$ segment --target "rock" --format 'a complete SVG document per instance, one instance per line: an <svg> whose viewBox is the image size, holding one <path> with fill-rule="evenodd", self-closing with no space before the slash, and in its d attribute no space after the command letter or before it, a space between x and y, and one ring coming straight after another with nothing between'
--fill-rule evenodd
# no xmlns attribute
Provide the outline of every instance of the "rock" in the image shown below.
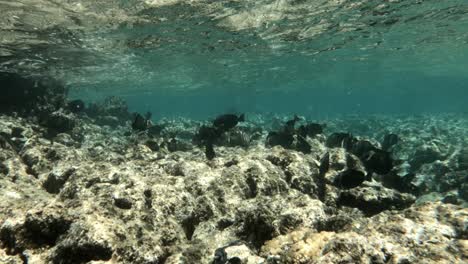
<svg viewBox="0 0 468 264"><path fill-rule="evenodd" d="M120 197L114 197L114 202L115 206L121 209L125 209L127 210L132 208L132 203L128 198Z"/></svg>
<svg viewBox="0 0 468 264"><path fill-rule="evenodd" d="M160 148L158 142L154 140L147 140L145 143L145 145L153 151L158 151Z"/></svg>
<svg viewBox="0 0 468 264"><path fill-rule="evenodd" d="M71 220L64 216L58 213L61 211L48 210L50 211L38 211L33 214L28 214L24 223L25 233L25 238L29 240L34 244L40 246L54 246L59 237L67 232L71 224Z"/></svg>
<svg viewBox="0 0 468 264"><path fill-rule="evenodd" d="M0 114L0 207L0 261L40 263L213 263L216 250L223 248L227 263L309 263L431 263L436 259L452 263L462 263L466 257L467 218L464 170L459 169L459 155L466 131L460 128L464 121L451 128L452 119L439 121L450 128L444 133L435 133L412 118L360 120L357 126L335 119L328 120L330 131L364 131L366 139L354 138L355 148L347 149L339 147L327 148L322 134L304 138L312 149L309 154L293 149L285 149L280 146L266 148L263 144L271 127L270 117L255 118L259 123L245 123L230 132L260 133L260 137L247 147L232 146L223 141L216 148L217 158L207 162L201 147L191 145L190 150L181 150L177 145L181 142L189 142L200 126L199 122L186 119L160 120L164 127L159 136L131 133L129 126L99 126L94 118L84 114L74 115L75 125L71 131L50 138L36 121ZM405 138L391 148L396 167L386 174L371 173L359 153L368 153L379 147L376 138L383 138L388 129ZM412 173L407 162L420 146L435 141L444 159L422 165ZM400 183L390 177L401 177L404 187L421 184L421 195L431 191L435 194L418 197L417 203L411 203L419 193L408 187L405 195L396 190ZM151 143L169 142L176 138L174 153L163 147L156 151L150 150ZM433 117L427 117L425 122L433 123Z"/></svg>
<svg viewBox="0 0 468 264"><path fill-rule="evenodd" d="M30 210L24 219L7 219L2 224L0 228L0 242L7 250L11 254L18 254L26 249L45 248L54 246L59 237L67 232L72 221L67 216L63 214L64 211L61 205L53 205L45 207Z"/></svg>
<svg viewBox="0 0 468 264"><path fill-rule="evenodd" d="M263 206L253 211L248 211L240 212L236 219L237 231L237 235L241 238L253 244L254 247L259 248L267 241L278 235L278 231L275 225L274 221L276 217L276 213L266 206Z"/></svg>
<svg viewBox="0 0 468 264"><path fill-rule="evenodd" d="M56 81L44 78L38 79L24 77L16 73L0 72L0 85L2 88L2 96L0 96L0 113L9 113L16 112L22 115L44 112L52 112L65 105L65 101L66 91L64 86Z"/></svg>
<svg viewBox="0 0 468 264"><path fill-rule="evenodd" d="M431 163L437 160L439 160L443 159L443 157L439 150L434 146L423 146L414 153L413 157L410 162L411 167L413 171L417 171L424 164Z"/></svg>
<svg viewBox="0 0 468 264"><path fill-rule="evenodd" d="M380 183L374 182L365 182L363 185L347 190L341 192L338 203L340 205L357 208L364 212L367 215L372 215L377 214L385 210L394 209L400 210L409 207L416 200L414 196L410 194L402 194L397 191L383 187Z"/></svg>
<svg viewBox="0 0 468 264"><path fill-rule="evenodd" d="M465 200L465 202L468 202L468 183L466 180L459 188L459 195L461 199Z"/></svg>
<svg viewBox="0 0 468 264"><path fill-rule="evenodd" d="M231 264L252 263L260 263L263 259L259 257L254 255L252 251L244 244L240 241L230 242L227 246L224 246L216 249L213 260L212 264Z"/></svg>
<svg viewBox="0 0 468 264"><path fill-rule="evenodd" d="M97 239L89 235L89 230L83 229L83 226L72 225L68 233L55 247L50 259L51 263L58 264L58 263L63 264L86 263L93 261L103 260L106 261L110 260L112 256L112 249L108 246L108 242Z"/></svg>
<svg viewBox="0 0 468 264"><path fill-rule="evenodd" d="M67 114L60 110L52 113L47 117L46 121L46 125L48 129L54 133L62 133L70 131L74 128L75 124L75 120L73 115L71 114Z"/></svg>
<svg viewBox="0 0 468 264"><path fill-rule="evenodd" d="M445 195L445 196L442 200L443 203L446 203L458 205L462 203L460 199L459 200L459 196L458 192L450 192Z"/></svg>
<svg viewBox="0 0 468 264"><path fill-rule="evenodd" d="M49 173L46 179L43 183L42 185L44 189L48 192L54 194L58 194L70 176L74 174L76 170L75 168L71 168L62 173L58 174L54 172Z"/></svg>
<svg viewBox="0 0 468 264"><path fill-rule="evenodd" d="M458 163L458 169L461 170L468 170L468 148L464 148L459 154L457 159Z"/></svg>
<svg viewBox="0 0 468 264"><path fill-rule="evenodd" d="M407 209L403 212L390 211L381 213L363 222L355 219L351 225L340 233L324 231L320 232L306 228L299 228L285 235L279 236L265 243L261 250L260 255L267 260L267 263L278 263L293 264L306 263L313 259L315 263L390 263L432 263L438 259L446 260L450 263L463 263L466 256L466 246L462 246L465 240L459 235L460 230L459 226L462 222L466 223L467 211L461 208L450 205L436 204L421 205L414 208ZM453 245L453 252L439 246L447 243ZM435 215L444 215L440 219L433 217ZM431 239L432 243L426 243L427 239Z"/></svg>
<svg viewBox="0 0 468 264"><path fill-rule="evenodd" d="M0 263L11 264L24 264L27 259L24 255L9 255L2 249L0 249Z"/></svg>
<svg viewBox="0 0 468 264"><path fill-rule="evenodd" d="M75 144L75 142L71 135L70 135L66 133L60 133L56 135L54 139L55 141L56 142L67 146L71 146Z"/></svg>
<svg viewBox="0 0 468 264"><path fill-rule="evenodd" d="M346 153L344 149L340 148L331 149L326 155L328 158L322 159L321 169L322 168L321 174L322 173L326 183L334 185L340 188L349 189L358 186L362 184L366 178L366 172L361 162L357 157L350 153Z"/></svg>

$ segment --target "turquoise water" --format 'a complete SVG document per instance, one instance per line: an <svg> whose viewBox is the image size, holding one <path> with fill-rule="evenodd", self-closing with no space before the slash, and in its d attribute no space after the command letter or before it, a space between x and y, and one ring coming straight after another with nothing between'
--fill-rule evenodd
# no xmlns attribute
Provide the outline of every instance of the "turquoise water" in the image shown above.
<svg viewBox="0 0 468 264"><path fill-rule="evenodd" d="M0 0L0 263L93 263L196 264L261 263L265 264L342 263L468 263L468 44L468 0L20 0Z"/></svg>
<svg viewBox="0 0 468 264"><path fill-rule="evenodd" d="M69 89L71 98L81 98L89 102L111 95L123 97L129 104L132 111L153 111L157 117L182 115L203 118L227 111L299 113L314 116L324 116L337 114L390 113L465 112L467 99L468 23L468 2L455 0L369 1L342 0L338 1L285 1L181 1L177 0L131 1L56 1L31 0L27 1L0 1L0 7L5 15L0 21L0 70L38 76L47 75L63 81Z"/></svg>

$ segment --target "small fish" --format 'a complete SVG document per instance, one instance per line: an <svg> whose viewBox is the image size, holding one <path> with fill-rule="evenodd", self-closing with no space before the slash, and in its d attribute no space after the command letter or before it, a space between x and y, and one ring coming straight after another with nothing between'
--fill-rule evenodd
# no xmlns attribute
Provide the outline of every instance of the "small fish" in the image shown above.
<svg viewBox="0 0 468 264"><path fill-rule="evenodd" d="M170 152L174 152L178 150L178 143L177 139L173 138L167 143L167 148Z"/></svg>
<svg viewBox="0 0 468 264"><path fill-rule="evenodd" d="M304 137L308 136L312 138L319 134L322 134L325 126L324 124L313 123L309 123L305 125L301 125L298 129L298 134L299 134Z"/></svg>
<svg viewBox="0 0 468 264"><path fill-rule="evenodd" d="M216 152L215 154L213 143L211 142L207 142L207 144L205 146L205 155L208 160L211 160L215 158L216 156Z"/></svg>
<svg viewBox="0 0 468 264"><path fill-rule="evenodd" d="M281 131L282 132L277 132L273 131L268 134L266 142L267 142L267 145L272 146L280 145L284 148L291 148L292 145L294 141L294 137L292 134Z"/></svg>
<svg viewBox="0 0 468 264"><path fill-rule="evenodd" d="M293 134L295 129L295 126L296 122L302 120L296 114L293 119L287 121L284 128L284 131L287 133Z"/></svg>
<svg viewBox="0 0 468 264"><path fill-rule="evenodd" d="M326 142L326 146L330 148L334 148L339 147L347 149L345 150L350 150L356 142L356 138L355 138L349 133L333 133L327 138Z"/></svg>
<svg viewBox="0 0 468 264"><path fill-rule="evenodd" d="M390 152L378 149L373 149L375 150L370 151L363 156L362 159L364 165L368 171L374 172L381 175L384 175L390 172L393 168L393 164L394 162Z"/></svg>
<svg viewBox="0 0 468 264"><path fill-rule="evenodd" d="M307 154L311 153L312 148L310 144L307 142L305 138L299 135L297 137L296 149L299 151L304 152L302 153Z"/></svg>
<svg viewBox="0 0 468 264"><path fill-rule="evenodd" d="M152 113L148 111L145 115L145 119L149 121L150 119L151 121Z"/></svg>
<svg viewBox="0 0 468 264"><path fill-rule="evenodd" d="M72 112L74 113L78 113L84 111L85 107L85 103L82 100L78 99L77 100L73 100L68 102L67 105L67 109Z"/></svg>
<svg viewBox="0 0 468 264"><path fill-rule="evenodd" d="M222 131L226 131L231 129L235 127L239 122L245 122L245 117L243 113L239 116L238 116L234 114L224 114L226 115L221 115L216 118L213 122L214 127L216 127L222 130Z"/></svg>
<svg viewBox="0 0 468 264"><path fill-rule="evenodd" d="M370 141L366 140L356 140L353 144L350 150L349 148L349 151L359 157L362 157L368 153L377 149Z"/></svg>
<svg viewBox="0 0 468 264"><path fill-rule="evenodd" d="M204 144L207 142L214 142L221 136L222 132L220 129L213 127L202 125L199 129L197 134L195 135L194 140L197 144Z"/></svg>
<svg viewBox="0 0 468 264"><path fill-rule="evenodd" d="M229 258L227 253L225 249L230 247L233 246L241 245L243 243L242 242L238 240L232 242L225 246L219 248L215 250L214 258L212 264L240 264L242 263L239 257L235 257Z"/></svg>
<svg viewBox="0 0 468 264"><path fill-rule="evenodd" d="M382 145L382 148L385 150L387 150L391 148L391 147L399 142L399 138L398 135L394 134L389 134L385 135Z"/></svg>
<svg viewBox="0 0 468 264"><path fill-rule="evenodd" d="M147 129L148 128L148 124L147 119L146 120L143 116L138 113L136 113L135 116L135 118L132 124L132 129L138 131L143 131Z"/></svg>

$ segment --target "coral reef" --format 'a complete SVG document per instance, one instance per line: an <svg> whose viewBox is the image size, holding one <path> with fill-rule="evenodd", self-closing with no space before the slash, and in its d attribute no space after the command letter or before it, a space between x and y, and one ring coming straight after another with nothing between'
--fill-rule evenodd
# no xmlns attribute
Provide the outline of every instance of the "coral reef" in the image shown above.
<svg viewBox="0 0 468 264"><path fill-rule="evenodd" d="M261 116L245 121L218 138L216 144L216 157L210 160L205 157L204 148L191 141L205 123L186 119L158 121L158 133L133 130L131 115L122 101L110 98L101 105L90 106L83 111L75 112L62 108L50 112L50 122L40 122L30 117L0 114L0 263L236 263L464 263L468 257L468 211L466 207L466 137L459 137L467 131L457 126L468 125L468 120L464 119L446 133L436 133L438 127L446 127L458 116L422 117L435 126L420 126L412 117L393 119L389 117L369 118L369 122L386 124L357 137L351 123L344 127L345 120L327 120L327 127L317 126L306 120L300 121L294 133L295 141L300 135L310 148L306 153L295 147L265 144L273 121ZM369 165L369 156L361 153L385 151L392 159L391 170L379 171ZM353 137L352 143L348 149L342 140ZM338 134L346 127L354 134ZM388 138L389 133L398 135L398 140ZM111 126L101 120L115 120ZM279 122L279 129L284 128L284 122Z"/></svg>

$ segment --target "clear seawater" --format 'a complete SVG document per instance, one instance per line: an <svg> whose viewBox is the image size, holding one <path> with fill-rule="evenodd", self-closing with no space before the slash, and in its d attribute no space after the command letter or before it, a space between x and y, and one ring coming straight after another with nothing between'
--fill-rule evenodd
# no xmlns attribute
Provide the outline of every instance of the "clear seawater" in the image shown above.
<svg viewBox="0 0 468 264"><path fill-rule="evenodd" d="M466 112L468 99L468 2L464 0L386 0L264 0L220 1L146 0L64 1L26 0L22 1L0 1L0 8L3 14L0 20L0 70L31 75L48 75L63 81L70 90L70 97L93 101L112 95L123 97L128 103L131 111L142 112L151 111L155 119L176 116L207 118L223 112L280 113L296 113L317 118L346 114L407 114L449 112Z"/></svg>

